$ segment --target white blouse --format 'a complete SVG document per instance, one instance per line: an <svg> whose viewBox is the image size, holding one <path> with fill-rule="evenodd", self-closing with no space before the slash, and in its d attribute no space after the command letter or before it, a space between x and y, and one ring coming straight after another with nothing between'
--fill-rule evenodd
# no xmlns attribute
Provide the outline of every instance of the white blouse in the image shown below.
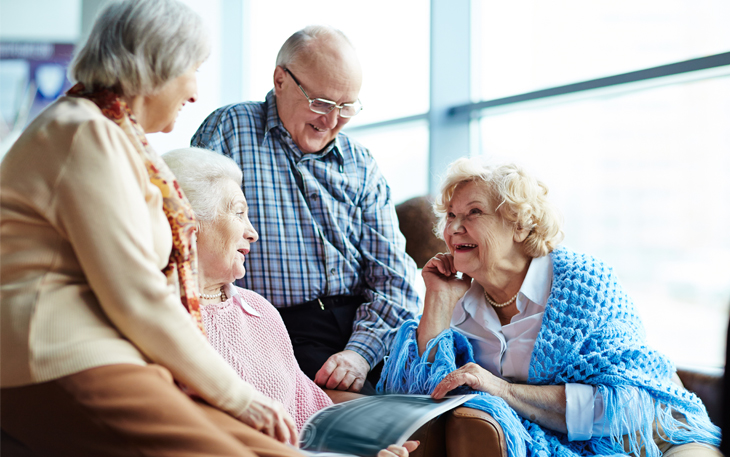
<svg viewBox="0 0 730 457"><path fill-rule="evenodd" d="M475 361L493 374L510 382L527 382L531 357L537 336L540 330L545 309L552 285L553 273L553 264L549 255L532 259L525 279L518 294L516 304L518 312L507 325L502 326L494 309L487 304L482 286L475 281L467 292L457 304L451 322L451 327L467 337L473 347ZM569 383L565 385L566 403L566 422L569 440L589 440L593 435L602 436L609 427L604 427L604 411L602 395L591 385Z"/></svg>

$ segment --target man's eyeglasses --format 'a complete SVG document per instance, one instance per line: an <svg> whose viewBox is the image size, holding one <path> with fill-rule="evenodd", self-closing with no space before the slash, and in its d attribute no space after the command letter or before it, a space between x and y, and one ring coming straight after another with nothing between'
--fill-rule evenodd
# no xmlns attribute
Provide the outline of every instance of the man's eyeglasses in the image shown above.
<svg viewBox="0 0 730 457"><path fill-rule="evenodd" d="M364 108L359 100L354 103L343 103L342 105L338 105L334 102L326 99L319 98L311 99L305 91L297 79L289 69L285 68L284 69L292 78L308 101L310 110L318 114L326 115L336 108L340 109L339 116L343 118L350 118L356 115Z"/></svg>

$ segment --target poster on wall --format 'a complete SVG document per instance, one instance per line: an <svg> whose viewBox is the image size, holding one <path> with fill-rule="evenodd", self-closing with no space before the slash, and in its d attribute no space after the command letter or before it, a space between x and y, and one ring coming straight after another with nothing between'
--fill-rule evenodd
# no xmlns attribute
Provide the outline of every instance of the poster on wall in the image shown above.
<svg viewBox="0 0 730 457"><path fill-rule="evenodd" d="M20 133L43 109L71 86L66 74L73 53L74 45L66 43L52 43L0 41L0 155L4 155Z"/></svg>

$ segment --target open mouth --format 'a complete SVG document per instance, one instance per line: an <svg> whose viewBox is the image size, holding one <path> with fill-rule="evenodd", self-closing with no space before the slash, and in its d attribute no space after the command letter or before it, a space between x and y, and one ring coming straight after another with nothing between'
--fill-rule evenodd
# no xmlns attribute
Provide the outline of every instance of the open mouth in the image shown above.
<svg viewBox="0 0 730 457"><path fill-rule="evenodd" d="M460 252L467 252L477 248L477 244L472 244L464 243L462 244L455 244L454 247L455 251Z"/></svg>
<svg viewBox="0 0 730 457"><path fill-rule="evenodd" d="M317 127L312 124L309 125L315 130L319 132L324 132L328 129L321 129Z"/></svg>
<svg viewBox="0 0 730 457"><path fill-rule="evenodd" d="M241 253L244 258L244 262L245 260L245 256L249 253L249 249L239 249L238 252Z"/></svg>

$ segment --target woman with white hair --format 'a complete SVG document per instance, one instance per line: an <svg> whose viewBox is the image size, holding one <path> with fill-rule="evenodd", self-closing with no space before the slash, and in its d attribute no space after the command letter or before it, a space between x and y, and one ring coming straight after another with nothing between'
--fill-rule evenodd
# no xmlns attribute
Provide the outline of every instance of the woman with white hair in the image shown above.
<svg viewBox="0 0 730 457"><path fill-rule="evenodd" d="M258 235L248 217L248 204L241 189L242 172L232 159L214 152L197 148L184 148L165 153L162 157L177 178L195 213L197 222L196 239L199 256L199 273L201 296L201 314L210 343L243 379L270 398L283 404L300 429L306 420L317 411L333 403L328 394L338 401L355 397L354 393L338 391L324 391L304 374L297 363L287 330L277 309L262 296L253 291L234 286L233 282L245 275L245 259ZM408 450L415 449L415 443L410 442L402 446L392 446L380 452L379 457L408 456Z"/></svg>
<svg viewBox="0 0 730 457"><path fill-rule="evenodd" d="M284 408L241 380L206 340L200 316L193 212L170 171L146 142L145 133L170 132L181 107L197 100L196 70L210 53L200 17L178 0L125 0L110 3L101 13L85 43L77 50L69 75L79 83L37 117L17 140L0 165L0 292L2 296L1 384L3 447L11 437L40 454L59 456L109 456L144 455L187 456L298 455L293 449L279 442L296 442L296 427Z"/></svg>
<svg viewBox="0 0 730 457"><path fill-rule="evenodd" d="M676 369L665 356L647 347L642 323L631 301L608 266L595 258L558 246L563 237L558 214L547 198L547 187L516 165L485 166L473 159L460 159L451 165L434 208L439 220L436 231L445 241L450 252L436 255L422 269L427 291L423 319L406 323L400 330L378 387L389 392L429 393L438 399L455 389L475 391L481 395L466 405L491 413L502 425L511 455L611 455L628 453L636 455L718 455L719 429L712 424L700 399L672 382Z"/></svg>

